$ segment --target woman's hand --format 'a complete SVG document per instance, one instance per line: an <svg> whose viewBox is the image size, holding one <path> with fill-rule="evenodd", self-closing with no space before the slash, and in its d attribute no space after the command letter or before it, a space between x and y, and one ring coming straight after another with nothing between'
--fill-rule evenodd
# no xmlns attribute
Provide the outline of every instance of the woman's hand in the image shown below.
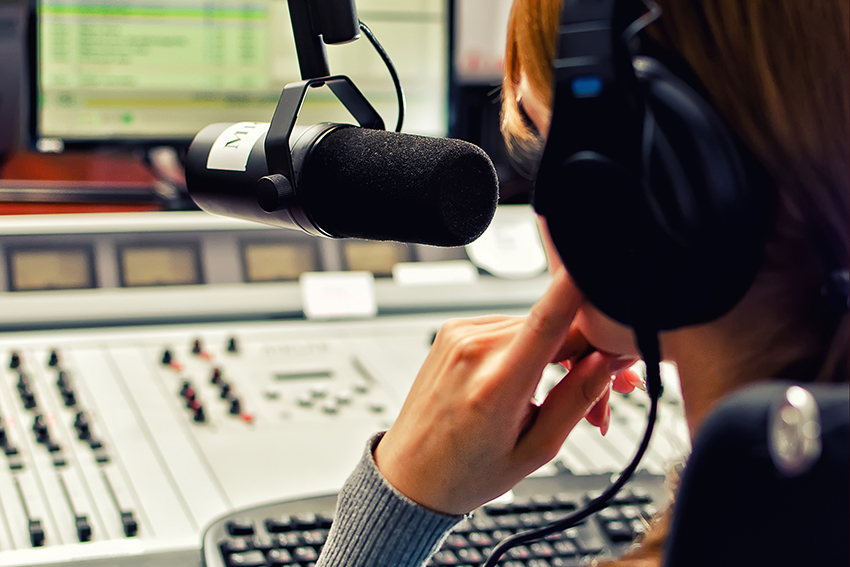
<svg viewBox="0 0 850 567"><path fill-rule="evenodd" d="M506 492L528 474L554 458L570 431L609 390L611 378L635 362L594 351L584 357L590 347L580 334L569 330L576 312L583 299L563 268L555 273L550 287L525 318L494 316L446 322L438 334L395 424L386 434L375 451L376 464L391 484L412 500L435 511L451 514L464 514ZM531 401L543 372L549 362L563 362L571 369L538 406ZM607 402L598 411L607 412Z"/></svg>

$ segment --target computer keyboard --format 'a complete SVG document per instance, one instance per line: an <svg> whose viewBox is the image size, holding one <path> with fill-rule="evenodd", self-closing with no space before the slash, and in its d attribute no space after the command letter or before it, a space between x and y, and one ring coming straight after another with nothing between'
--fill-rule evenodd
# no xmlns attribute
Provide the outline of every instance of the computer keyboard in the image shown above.
<svg viewBox="0 0 850 567"><path fill-rule="evenodd" d="M332 522L337 495L327 495L266 505L234 512L218 519L207 528L203 536L202 555L204 567L309 567L315 564ZM477 510L453 530L429 564L433 566L471 567L481 564L499 541L519 531L530 529L564 517L582 506L609 485L610 475L576 476L566 471L555 475L525 479L508 495ZM668 502L663 477L644 472L636 475L615 498L610 506L577 526L535 542L509 550L498 564L506 567L581 567L597 557L618 557L645 528L647 519Z"/></svg>

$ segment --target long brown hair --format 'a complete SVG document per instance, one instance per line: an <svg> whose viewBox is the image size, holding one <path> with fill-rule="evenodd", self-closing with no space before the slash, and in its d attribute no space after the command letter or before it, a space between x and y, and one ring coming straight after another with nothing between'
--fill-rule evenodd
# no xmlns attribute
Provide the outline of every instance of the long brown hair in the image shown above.
<svg viewBox="0 0 850 567"><path fill-rule="evenodd" d="M650 29L653 40L681 57L692 68L723 117L769 170L778 188L780 202L774 232L766 246L765 262L746 302L758 327L742 331L736 321L727 323L730 332L750 334L748 345L758 358L780 351L788 363L801 358L816 358L834 380L848 381L847 352L850 348L846 313L839 322L816 314L820 288L831 270L846 270L850 261L850 3L846 0L657 0L662 10L661 19ZM561 0L515 0L509 20L502 107L502 130L510 150L523 154L542 149L542 141L524 120L517 98L519 82L524 79L537 98L551 107L553 83L552 67ZM670 512L663 513L645 536L643 545L617 565L658 565Z"/></svg>

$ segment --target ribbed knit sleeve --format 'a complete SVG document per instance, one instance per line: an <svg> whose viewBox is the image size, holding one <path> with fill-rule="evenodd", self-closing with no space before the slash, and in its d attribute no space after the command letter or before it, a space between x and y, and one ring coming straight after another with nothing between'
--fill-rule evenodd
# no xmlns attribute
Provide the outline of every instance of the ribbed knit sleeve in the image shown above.
<svg viewBox="0 0 850 567"><path fill-rule="evenodd" d="M316 567L418 567L426 563L430 556L438 549L448 532L465 517L440 514L423 508L400 493L385 479L376 466L373 451L384 434L378 434L371 439L362 459L343 487L339 496L335 518Z"/></svg>

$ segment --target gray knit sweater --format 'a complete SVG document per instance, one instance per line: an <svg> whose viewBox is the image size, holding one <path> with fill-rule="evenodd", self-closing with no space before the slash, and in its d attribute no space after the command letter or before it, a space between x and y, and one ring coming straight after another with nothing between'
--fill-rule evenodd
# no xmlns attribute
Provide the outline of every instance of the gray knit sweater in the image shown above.
<svg viewBox="0 0 850 567"><path fill-rule="evenodd" d="M344 485L340 493L335 518L327 540L317 563L317 567L418 567L426 563L431 555L437 551L448 532L464 517L440 514L423 508L400 493L385 479L376 466L373 453L383 434L371 438L360 462Z"/></svg>

